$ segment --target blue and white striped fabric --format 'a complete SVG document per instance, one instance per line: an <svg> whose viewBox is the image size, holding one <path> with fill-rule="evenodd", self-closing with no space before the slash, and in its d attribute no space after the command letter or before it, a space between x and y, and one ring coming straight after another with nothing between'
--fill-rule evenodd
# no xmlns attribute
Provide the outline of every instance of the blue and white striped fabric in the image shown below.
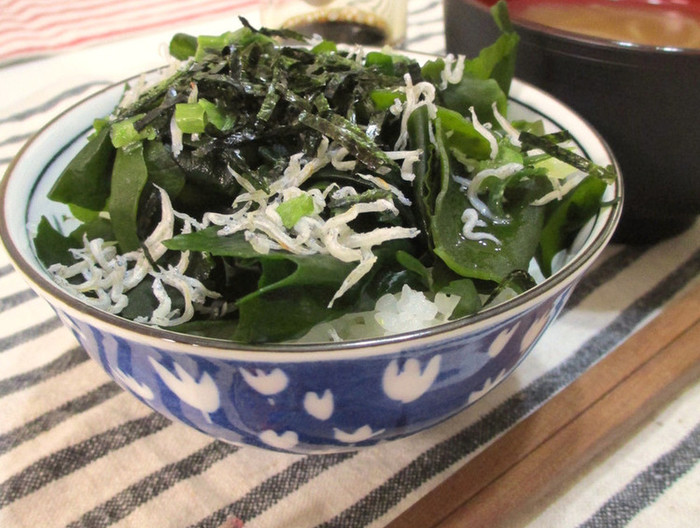
<svg viewBox="0 0 700 528"><path fill-rule="evenodd" d="M611 246L575 291L563 313L515 374L467 411L433 429L410 438L352 453L317 456L288 455L226 445L161 417L118 388L83 351L45 303L29 290L0 249L0 526L4 528L155 527L384 527L525 417L531 414L651 319L671 300L697 281L700 270L700 222L678 237L647 247ZM693 385L605 460L594 465L547 505L531 514L528 527L696 527L700 516L700 384ZM50 57L0 66L0 175L29 136L61 111L104 86L163 63L158 48L173 32L210 33L230 29L230 21L209 20L57 54ZM410 0L407 48L440 55L444 50L441 1ZM255 23L256 10L244 13Z"/></svg>

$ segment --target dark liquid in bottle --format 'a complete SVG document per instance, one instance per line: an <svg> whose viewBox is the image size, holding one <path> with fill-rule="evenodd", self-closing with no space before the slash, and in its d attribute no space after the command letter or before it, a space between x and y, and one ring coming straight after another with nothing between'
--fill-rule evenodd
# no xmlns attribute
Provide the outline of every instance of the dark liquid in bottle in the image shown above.
<svg viewBox="0 0 700 528"><path fill-rule="evenodd" d="M296 25L290 28L301 33L309 36L318 35L327 40L331 40L337 42L370 46L378 46L384 44L387 39L387 35L385 31L378 27L351 21L332 21L314 21Z"/></svg>

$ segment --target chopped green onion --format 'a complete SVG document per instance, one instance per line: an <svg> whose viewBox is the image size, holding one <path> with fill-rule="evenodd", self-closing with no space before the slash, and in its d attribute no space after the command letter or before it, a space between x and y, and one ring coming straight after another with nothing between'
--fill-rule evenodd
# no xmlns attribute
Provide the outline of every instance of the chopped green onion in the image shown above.
<svg viewBox="0 0 700 528"><path fill-rule="evenodd" d="M100 131L105 127L109 125L109 119L105 118L97 118L93 120L93 127L95 134L99 134Z"/></svg>
<svg viewBox="0 0 700 528"><path fill-rule="evenodd" d="M394 72L393 61L392 56L381 52L372 51L367 54L365 61L366 66L371 67L376 67L381 72L388 75L392 75Z"/></svg>
<svg viewBox="0 0 700 528"><path fill-rule="evenodd" d="M394 104L397 99L403 103L406 99L406 94L396 90L374 90L369 94L377 110L385 110L390 108Z"/></svg>
<svg viewBox="0 0 700 528"><path fill-rule="evenodd" d="M277 212L280 216L284 226L288 229L292 229L300 219L313 213L314 209L313 198L309 195L305 193L281 203L277 208Z"/></svg>
<svg viewBox="0 0 700 528"><path fill-rule="evenodd" d="M183 33L177 33L172 38L169 45L169 52L171 56L179 60L185 60L195 55L197 48L197 38L193 36Z"/></svg>
<svg viewBox="0 0 700 528"><path fill-rule="evenodd" d="M197 37L197 47L194 56L194 61L201 61L208 51L219 53L224 48L230 44L235 37L235 33L227 32L217 36L201 35Z"/></svg>
<svg viewBox="0 0 700 528"><path fill-rule="evenodd" d="M204 132L206 124L205 108L198 103L178 103L175 107L175 120L178 127L183 133L195 134Z"/></svg>
<svg viewBox="0 0 700 528"><path fill-rule="evenodd" d="M230 130L235 123L235 118L229 114L224 113L216 104L203 98L199 98L198 103L205 111L207 121L213 125L218 129L222 131Z"/></svg>
<svg viewBox="0 0 700 528"><path fill-rule="evenodd" d="M134 123L146 114L138 114L122 121L117 122L112 125L110 132L110 136L112 144L115 148L124 148L140 142L145 139L152 140L156 138L156 132L153 127L148 126L139 132L134 128Z"/></svg>
<svg viewBox="0 0 700 528"><path fill-rule="evenodd" d="M311 49L312 52L317 54L326 53L335 53L338 49L336 43L332 41L324 40L318 44Z"/></svg>

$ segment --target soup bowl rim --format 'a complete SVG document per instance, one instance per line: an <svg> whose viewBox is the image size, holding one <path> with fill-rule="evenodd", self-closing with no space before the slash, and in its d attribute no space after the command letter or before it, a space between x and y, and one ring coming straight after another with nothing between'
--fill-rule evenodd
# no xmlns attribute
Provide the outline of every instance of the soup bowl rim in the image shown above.
<svg viewBox="0 0 700 528"><path fill-rule="evenodd" d="M562 29L536 22L510 14L511 21L516 27L516 33L518 28L523 28L537 34L553 38L559 43L564 42L614 53L624 53L628 55L642 55L648 59L649 55L663 57L674 56L700 58L700 48L654 45L627 41L622 39L606 38ZM473 6L486 13L496 1L491 0L456 0Z"/></svg>

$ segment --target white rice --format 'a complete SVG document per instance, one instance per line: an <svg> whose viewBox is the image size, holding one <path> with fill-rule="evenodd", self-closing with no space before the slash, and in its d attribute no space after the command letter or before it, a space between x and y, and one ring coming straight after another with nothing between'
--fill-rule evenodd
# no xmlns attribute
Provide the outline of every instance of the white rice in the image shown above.
<svg viewBox="0 0 700 528"><path fill-rule="evenodd" d="M348 314L329 322L318 324L298 341L303 343L341 341L381 337L399 333L424 329L447 322L460 300L459 296L438 293L432 301L423 293L404 285L400 293L386 294L377 300L374 310L365 312Z"/></svg>

